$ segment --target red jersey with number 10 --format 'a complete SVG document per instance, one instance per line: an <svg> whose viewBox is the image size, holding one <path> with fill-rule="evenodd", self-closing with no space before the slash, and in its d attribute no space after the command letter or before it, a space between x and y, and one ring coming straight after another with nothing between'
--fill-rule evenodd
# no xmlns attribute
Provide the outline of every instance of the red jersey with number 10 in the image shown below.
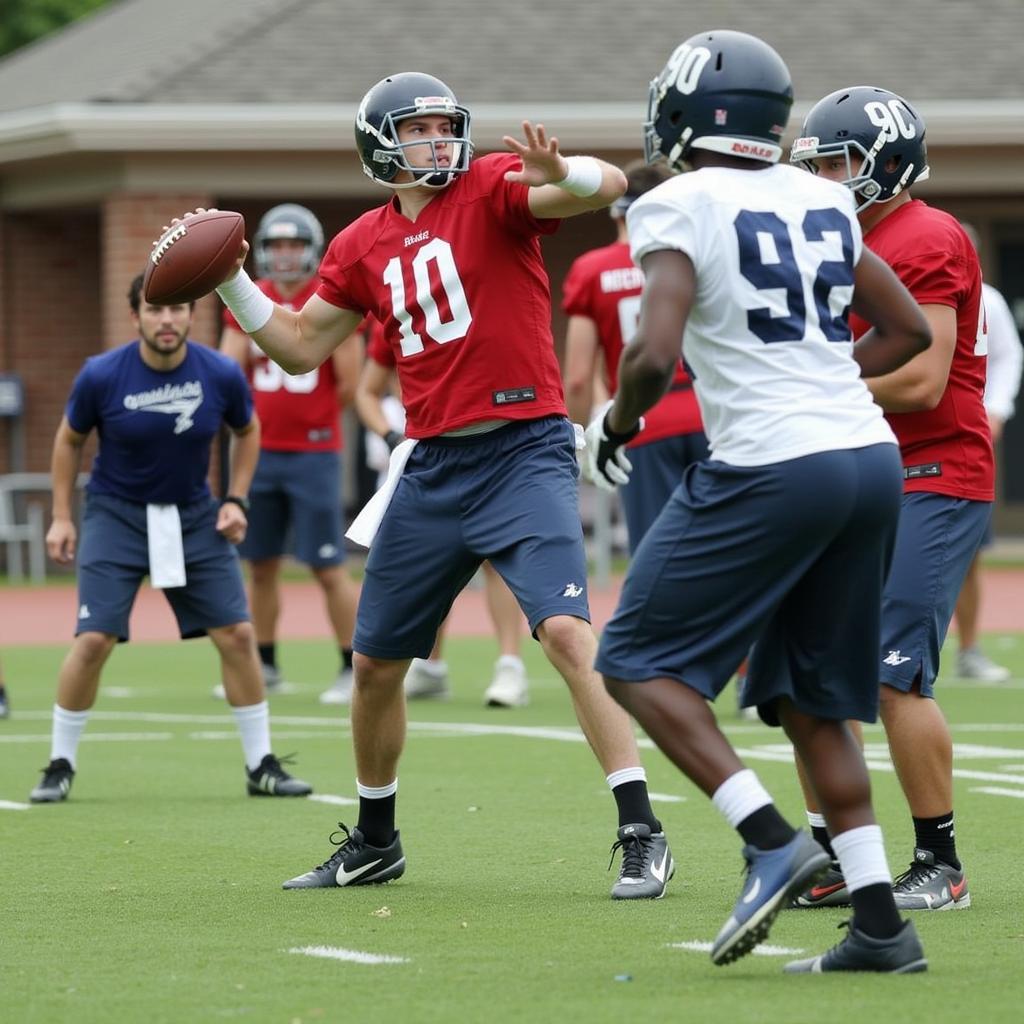
<svg viewBox="0 0 1024 1024"><path fill-rule="evenodd" d="M251 341L246 373L252 389L255 408L261 423L261 449L275 451L313 451L336 450L341 447L340 408L333 362L329 357L319 368L303 374L288 374L265 354L255 341ZM300 291L287 300L283 299L274 282L268 278L255 282L262 292L284 308L299 310L317 289L318 282L315 275ZM242 330L230 309L224 309L223 325L238 331Z"/></svg>
<svg viewBox="0 0 1024 1024"><path fill-rule="evenodd" d="M529 419L566 412L551 330L550 288L537 236L556 231L559 220L537 220L529 210L527 187L503 180L506 172L522 166L518 156L494 153L473 161L468 172L436 195L413 222L400 213L396 199L361 216L333 239L321 264L318 295L329 304L378 318L394 354L408 420L407 435L417 438L429 437L490 419Z"/></svg>
<svg viewBox="0 0 1024 1024"><path fill-rule="evenodd" d="M619 362L624 348L632 339L637 327L643 286L643 273L632 261L628 242L616 242L584 254L574 261L563 285L563 310L569 315L583 316L594 322L606 369L605 380L611 395L617 391ZM638 446L678 435L701 431L702 424L699 406L688 375L680 362L669 391L658 403L644 414L645 428L629 446Z"/></svg>
<svg viewBox="0 0 1024 1024"><path fill-rule="evenodd" d="M990 501L994 500L994 464L990 430L983 402L986 374L986 337L980 265L974 247L954 217L915 199L894 210L864 235L864 243L891 268L920 305L944 305L956 310L956 343L946 388L935 410L885 414L899 441L905 471L905 491L938 493L971 500ZM851 313L849 322L856 338L863 334L870 325Z"/></svg>

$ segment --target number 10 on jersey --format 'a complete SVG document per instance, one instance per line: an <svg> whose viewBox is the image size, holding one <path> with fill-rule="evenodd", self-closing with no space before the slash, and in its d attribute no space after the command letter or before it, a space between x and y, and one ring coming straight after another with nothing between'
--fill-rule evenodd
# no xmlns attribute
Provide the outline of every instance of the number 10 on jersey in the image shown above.
<svg viewBox="0 0 1024 1024"><path fill-rule="evenodd" d="M472 322L472 316L450 245L447 241L436 237L418 249L411 261L412 274L415 285L415 302L422 314L422 327L414 326L414 313L408 309L402 257L393 257L384 269L383 280L390 288L394 315L399 325L402 357L413 356L424 351L424 335L440 345L465 337ZM432 276L430 268L432 262L436 271Z"/></svg>

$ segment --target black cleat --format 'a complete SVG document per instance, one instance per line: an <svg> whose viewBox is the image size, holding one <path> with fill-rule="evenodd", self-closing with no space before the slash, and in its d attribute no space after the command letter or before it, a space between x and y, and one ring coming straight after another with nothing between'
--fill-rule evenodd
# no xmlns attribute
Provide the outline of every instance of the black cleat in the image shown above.
<svg viewBox="0 0 1024 1024"><path fill-rule="evenodd" d="M327 860L304 874L288 880L281 887L285 889L302 889L328 887L340 887L383 883L399 878L405 871L405 860L401 845L399 831L395 832L390 844L384 848L368 845L358 827L350 830L339 821L339 827L346 838L339 840L335 839L338 833L333 833L328 840L338 847Z"/></svg>
<svg viewBox="0 0 1024 1024"><path fill-rule="evenodd" d="M309 783L291 776L282 767L282 763L291 763L290 756L279 760L274 754L267 754L256 769L246 772L248 794L252 796L274 796L285 797L308 796L313 790Z"/></svg>
<svg viewBox="0 0 1024 1024"><path fill-rule="evenodd" d="M785 973L801 973L850 972L858 971L896 974L924 972L928 964L912 921L905 921L901 930L895 936L885 939L874 938L856 929L851 921L839 925L849 930L843 941L822 955L785 964Z"/></svg>
<svg viewBox="0 0 1024 1024"><path fill-rule="evenodd" d="M817 882L795 897L790 906L796 908L850 907L850 895L838 861L833 860L828 870Z"/></svg>
<svg viewBox="0 0 1024 1024"><path fill-rule="evenodd" d="M53 759L43 771L43 778L32 790L29 798L32 803L60 802L66 800L75 774L74 770L69 761L63 758Z"/></svg>

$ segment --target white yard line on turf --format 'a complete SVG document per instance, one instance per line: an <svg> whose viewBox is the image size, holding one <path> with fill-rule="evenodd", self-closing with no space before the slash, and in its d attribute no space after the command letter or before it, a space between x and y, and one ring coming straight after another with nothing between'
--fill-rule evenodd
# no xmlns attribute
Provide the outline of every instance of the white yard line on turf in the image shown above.
<svg viewBox="0 0 1024 1024"><path fill-rule="evenodd" d="M762 944L753 949L754 955L771 956L790 956L803 954L805 950L798 948L792 948ZM666 944L668 948L680 949L697 952L710 952L713 946L713 942L703 941L689 941Z"/></svg>
<svg viewBox="0 0 1024 1024"><path fill-rule="evenodd" d="M90 733L86 731L82 737L82 742L135 742L168 741L175 738L175 734L167 732L141 733L126 732L120 733ZM52 735L48 734L22 734L0 735L0 744L9 743L49 743Z"/></svg>
<svg viewBox="0 0 1024 1024"><path fill-rule="evenodd" d="M353 806L359 803L358 799L331 794L320 794L314 793L307 797L308 800L336 806Z"/></svg>
<svg viewBox="0 0 1024 1024"><path fill-rule="evenodd" d="M12 801L0 800L0 810L27 810L31 808L30 804L21 803Z"/></svg>
<svg viewBox="0 0 1024 1024"><path fill-rule="evenodd" d="M972 787L970 791L976 793L1024 799L1024 789L1019 790L1015 790L997 787Z"/></svg>
<svg viewBox="0 0 1024 1024"><path fill-rule="evenodd" d="M285 952L320 958L332 959L341 961L372 965L383 964L400 964L410 962L408 958L379 954L341 948L324 946L292 947Z"/></svg>

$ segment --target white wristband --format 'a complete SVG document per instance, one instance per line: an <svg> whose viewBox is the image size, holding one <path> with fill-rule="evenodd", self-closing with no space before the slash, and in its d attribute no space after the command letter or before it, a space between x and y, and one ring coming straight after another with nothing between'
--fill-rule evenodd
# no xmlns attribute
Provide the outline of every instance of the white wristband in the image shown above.
<svg viewBox="0 0 1024 1024"><path fill-rule="evenodd" d="M259 289L243 269L231 279L223 283L216 289L217 293L231 311L243 332L250 335L259 330L269 322L275 307L274 302Z"/></svg>
<svg viewBox="0 0 1024 1024"><path fill-rule="evenodd" d="M603 179L603 171L601 165L595 158L588 156L572 156L565 158L569 168L565 179L554 184L571 194L580 197L589 197L595 194L600 190Z"/></svg>

